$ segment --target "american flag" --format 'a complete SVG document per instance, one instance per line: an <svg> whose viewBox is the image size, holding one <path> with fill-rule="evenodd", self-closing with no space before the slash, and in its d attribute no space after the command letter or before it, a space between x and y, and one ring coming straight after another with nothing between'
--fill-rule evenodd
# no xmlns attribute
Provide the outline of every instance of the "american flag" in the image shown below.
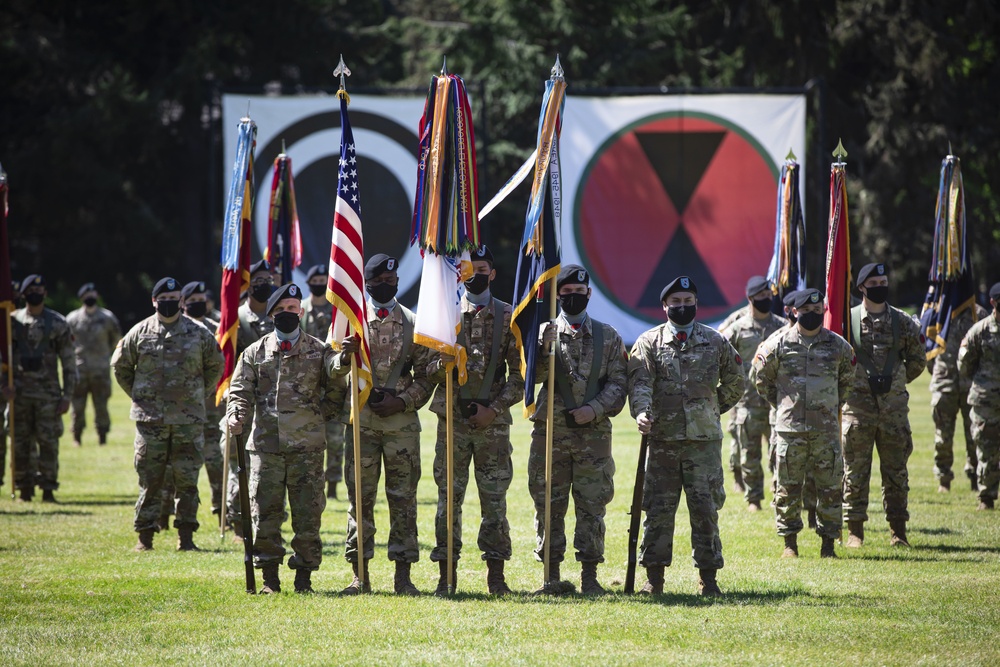
<svg viewBox="0 0 1000 667"><path fill-rule="evenodd" d="M366 306L364 296L364 255L356 149L347 111L347 102L343 95L340 101L342 130L337 195L333 225L327 292L327 298L334 306L331 334L331 340L335 346L352 334L359 336L361 344L355 357L358 365L360 408L366 401L372 385L370 351L367 339Z"/></svg>

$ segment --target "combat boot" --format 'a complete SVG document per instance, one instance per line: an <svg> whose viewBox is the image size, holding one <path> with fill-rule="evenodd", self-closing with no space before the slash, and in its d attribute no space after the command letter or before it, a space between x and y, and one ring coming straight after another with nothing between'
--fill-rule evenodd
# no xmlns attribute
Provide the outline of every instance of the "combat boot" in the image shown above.
<svg viewBox="0 0 1000 667"><path fill-rule="evenodd" d="M663 594L664 578L664 565L646 566L647 577L647 581L643 587L639 590L639 595L659 595Z"/></svg>
<svg viewBox="0 0 1000 667"><path fill-rule="evenodd" d="M603 595L607 592L600 584L597 577L597 572L598 562L581 562L581 593L585 595Z"/></svg>
<svg viewBox="0 0 1000 667"><path fill-rule="evenodd" d="M279 563L269 563L262 566L262 572L263 586L261 590L261 594L273 594L280 593Z"/></svg>
<svg viewBox="0 0 1000 667"><path fill-rule="evenodd" d="M797 535L795 534L784 536L784 549L782 554L782 558L798 558Z"/></svg>
<svg viewBox="0 0 1000 667"><path fill-rule="evenodd" d="M170 513L166 513L160 515L157 521L157 525L161 531L168 531L170 527Z"/></svg>
<svg viewBox="0 0 1000 667"><path fill-rule="evenodd" d="M974 472L970 472L966 474L970 481L970 487L971 491L976 492L978 491L978 487L977 474Z"/></svg>
<svg viewBox="0 0 1000 667"><path fill-rule="evenodd" d="M434 595L438 597L447 597L449 592L447 582L448 575L447 560L439 561L439 582L435 590ZM457 591L457 559L452 570L452 589Z"/></svg>
<svg viewBox="0 0 1000 667"><path fill-rule="evenodd" d="M716 581L717 569L699 569L699 573L698 594L702 596L711 597L721 597L723 594Z"/></svg>
<svg viewBox="0 0 1000 667"><path fill-rule="evenodd" d="M747 511L751 513L756 513L761 511L761 506L759 501L750 501L747 507Z"/></svg>
<svg viewBox="0 0 1000 667"><path fill-rule="evenodd" d="M859 548L863 546L864 540L864 521L848 521L848 538L846 546L849 548Z"/></svg>
<svg viewBox="0 0 1000 667"><path fill-rule="evenodd" d="M138 541L134 548L135 552L153 551L153 543L154 529L146 529L138 532Z"/></svg>
<svg viewBox="0 0 1000 667"><path fill-rule="evenodd" d="M52 503L56 504L59 502L55 499L53 490L49 489L44 489L42 496L42 502L47 503Z"/></svg>
<svg viewBox="0 0 1000 667"><path fill-rule="evenodd" d="M369 559L364 559L362 567L363 567L364 584L362 585L359 573L358 561L352 561L352 569L354 573L354 577L351 583L346 588L341 591L341 595L357 595L361 593L371 593L371 585L368 570Z"/></svg>
<svg viewBox="0 0 1000 667"><path fill-rule="evenodd" d="M17 502L31 502L34 494L34 489L31 487L22 487L20 491L19 497L17 498Z"/></svg>
<svg viewBox="0 0 1000 667"><path fill-rule="evenodd" d="M230 523L227 519L227 524L231 527L233 534L232 542L239 544L242 544L244 540L242 522L237 520L235 523Z"/></svg>
<svg viewBox="0 0 1000 667"><path fill-rule="evenodd" d="M994 500L990 498L985 498L980 500L980 502L976 509L979 511L988 511L994 509Z"/></svg>
<svg viewBox="0 0 1000 667"><path fill-rule="evenodd" d="M327 494L327 498L332 499L337 499L337 481L331 481L328 483Z"/></svg>
<svg viewBox="0 0 1000 667"><path fill-rule="evenodd" d="M395 560L394 592L400 595L419 596L420 592L411 581L410 573L411 569L411 563Z"/></svg>
<svg viewBox="0 0 1000 667"><path fill-rule="evenodd" d="M906 522L898 520L896 521L890 521L890 546L910 547L906 535Z"/></svg>
<svg viewBox="0 0 1000 667"><path fill-rule="evenodd" d="M487 578L488 591L490 595L504 596L512 593L505 580L504 571L505 561L501 559L487 559L487 565L488 569Z"/></svg>
<svg viewBox="0 0 1000 667"><path fill-rule="evenodd" d="M193 543L193 529L189 527L178 527L178 540L177 551L199 551L201 550Z"/></svg>
<svg viewBox="0 0 1000 667"><path fill-rule="evenodd" d="M951 485L951 480L941 479L939 483L938 493L949 493Z"/></svg>
<svg viewBox="0 0 1000 667"><path fill-rule="evenodd" d="M807 515L808 527L811 529L815 529L817 526L817 513L815 509L807 509Z"/></svg>
<svg viewBox="0 0 1000 667"><path fill-rule="evenodd" d="M733 471L734 478L733 489L735 493L742 494L745 492L745 486L743 481L742 470L738 468Z"/></svg>
<svg viewBox="0 0 1000 667"><path fill-rule="evenodd" d="M99 443L102 446L107 444L107 430L102 430L98 431Z"/></svg>
<svg viewBox="0 0 1000 667"><path fill-rule="evenodd" d="M830 537L822 537L820 556L822 558L838 558L835 552L834 538Z"/></svg>
<svg viewBox="0 0 1000 667"><path fill-rule="evenodd" d="M311 585L311 570L301 569L295 569L294 589L296 593L304 594L315 593Z"/></svg>
<svg viewBox="0 0 1000 667"><path fill-rule="evenodd" d="M548 580L544 582L542 586L534 591L533 594L537 595L546 594L557 594L557 586L553 585L561 581L560 566L560 562L550 562L549 567L549 575Z"/></svg>

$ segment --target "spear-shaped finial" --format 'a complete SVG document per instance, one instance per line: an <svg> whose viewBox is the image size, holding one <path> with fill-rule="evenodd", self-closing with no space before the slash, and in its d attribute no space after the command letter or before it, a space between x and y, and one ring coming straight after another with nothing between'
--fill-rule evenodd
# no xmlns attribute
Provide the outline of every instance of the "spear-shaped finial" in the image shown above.
<svg viewBox="0 0 1000 667"><path fill-rule="evenodd" d="M339 62L333 73L334 77L339 77L339 89L336 96L345 100L349 105L350 101L350 98L346 91L346 77L351 76L351 71L345 64L342 54L340 54Z"/></svg>
<svg viewBox="0 0 1000 667"><path fill-rule="evenodd" d="M550 75L553 80L564 80L564 71L560 61L560 56L557 52L557 56L554 64L550 72Z"/></svg>
<svg viewBox="0 0 1000 667"><path fill-rule="evenodd" d="M448 56L444 55L441 69L440 73L443 77L448 75L447 61L447 57Z"/></svg>
<svg viewBox="0 0 1000 667"><path fill-rule="evenodd" d="M281 154L284 155L286 154L286 147L285 140L286 139L282 138L281 143Z"/></svg>
<svg viewBox="0 0 1000 667"><path fill-rule="evenodd" d="M250 113L250 107L251 101L249 98L247 101L247 110L245 116L240 119L240 123L247 122L251 122Z"/></svg>
<svg viewBox="0 0 1000 667"><path fill-rule="evenodd" d="M842 139L839 138L837 147L835 149L832 154L836 159L837 157L838 164L844 164L844 159L849 156L842 143Z"/></svg>
<svg viewBox="0 0 1000 667"><path fill-rule="evenodd" d="M948 144L948 153L947 157L949 158L954 157L954 155L951 142L949 139Z"/></svg>
<svg viewBox="0 0 1000 667"><path fill-rule="evenodd" d="M786 161L790 161L797 162L797 158L793 151L791 147L785 159Z"/></svg>

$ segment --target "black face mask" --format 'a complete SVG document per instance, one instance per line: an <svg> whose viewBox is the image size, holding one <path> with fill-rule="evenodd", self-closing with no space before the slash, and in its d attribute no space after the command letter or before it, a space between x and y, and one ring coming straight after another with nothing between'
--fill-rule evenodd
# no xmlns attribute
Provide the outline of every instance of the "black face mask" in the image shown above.
<svg viewBox="0 0 1000 667"><path fill-rule="evenodd" d="M752 301L753 307L759 312L765 314L770 313L772 308L772 299L757 299Z"/></svg>
<svg viewBox="0 0 1000 667"><path fill-rule="evenodd" d="M488 288L490 280L488 274L476 274L464 283L468 292L475 295L481 294Z"/></svg>
<svg viewBox="0 0 1000 667"><path fill-rule="evenodd" d="M586 308L590 299L586 294L574 293L559 296L560 306L563 312L570 316L576 316L583 312Z"/></svg>
<svg viewBox="0 0 1000 667"><path fill-rule="evenodd" d="M300 319L297 313L286 311L274 314L273 319L275 328L285 334L289 334L295 331L299 326Z"/></svg>
<svg viewBox="0 0 1000 667"><path fill-rule="evenodd" d="M797 321L805 330L810 331L814 330L822 326L824 314L811 311L809 312L804 312L800 314Z"/></svg>
<svg viewBox="0 0 1000 667"><path fill-rule="evenodd" d="M250 294L252 298L259 302L266 302L273 292L274 290L274 286L270 284L264 283L252 287Z"/></svg>
<svg viewBox="0 0 1000 667"><path fill-rule="evenodd" d="M28 305L35 306L39 305L43 303L46 295L39 293L30 293L24 296L25 300Z"/></svg>
<svg viewBox="0 0 1000 667"><path fill-rule="evenodd" d="M866 297L872 302L876 304L881 304L886 302L888 295L888 286L874 286L866 288Z"/></svg>
<svg viewBox="0 0 1000 667"><path fill-rule="evenodd" d="M88 297L83 300L84 305L88 307L92 307L96 305L98 301L96 297Z"/></svg>
<svg viewBox="0 0 1000 667"><path fill-rule="evenodd" d="M323 296L326 294L327 286L326 284L314 284L310 283L308 286L310 291L313 296Z"/></svg>
<svg viewBox="0 0 1000 667"><path fill-rule="evenodd" d="M179 312L179 300L158 300L156 303L157 312L165 318L171 318Z"/></svg>
<svg viewBox="0 0 1000 667"><path fill-rule="evenodd" d="M695 318L697 310L697 305L686 305L684 306L668 306L668 310L667 314L670 321L679 326L686 326L692 322Z"/></svg>
<svg viewBox="0 0 1000 667"><path fill-rule="evenodd" d="M366 291L376 303L388 304L396 296L399 286L385 283L381 283L376 285L366 285Z"/></svg>
<svg viewBox="0 0 1000 667"><path fill-rule="evenodd" d="M193 318L201 318L205 316L207 312L207 302L193 302L186 305L185 310L187 315Z"/></svg>

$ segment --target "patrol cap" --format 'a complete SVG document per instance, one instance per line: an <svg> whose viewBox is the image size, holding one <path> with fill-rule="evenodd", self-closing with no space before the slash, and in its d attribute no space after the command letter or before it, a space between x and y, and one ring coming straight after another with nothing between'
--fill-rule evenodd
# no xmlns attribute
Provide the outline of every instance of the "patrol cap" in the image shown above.
<svg viewBox="0 0 1000 667"><path fill-rule="evenodd" d="M660 294L660 298L661 302L665 301L670 294L683 291L690 292L697 296L697 288L693 280L687 276L679 276L664 287Z"/></svg>
<svg viewBox="0 0 1000 667"><path fill-rule="evenodd" d="M251 277L255 274L259 272L270 272L270 265L266 259L262 259L251 266L249 272Z"/></svg>
<svg viewBox="0 0 1000 667"><path fill-rule="evenodd" d="M1000 300L1000 281L991 287L989 291L989 296L991 300Z"/></svg>
<svg viewBox="0 0 1000 667"><path fill-rule="evenodd" d="M860 287L869 277L876 277L885 276L888 274L888 270L885 264L881 263L870 263L862 267L858 274L856 286Z"/></svg>
<svg viewBox="0 0 1000 667"><path fill-rule="evenodd" d="M484 243L477 249L471 253L471 261L485 261L489 264L491 268L494 266L494 258L492 253L488 247Z"/></svg>
<svg viewBox="0 0 1000 667"><path fill-rule="evenodd" d="M306 277L307 281L317 276L326 276L328 273L328 269L327 265L323 264L318 264L311 267L308 271Z"/></svg>
<svg viewBox="0 0 1000 667"><path fill-rule="evenodd" d="M752 276L748 281L746 287L746 295L748 298L766 289L770 289L770 283L766 277L757 275L758 276Z"/></svg>
<svg viewBox="0 0 1000 667"><path fill-rule="evenodd" d="M399 268L397 259L381 252L369 258L365 266L365 280L370 280L386 272L395 271Z"/></svg>
<svg viewBox="0 0 1000 667"><path fill-rule="evenodd" d="M193 294L206 294L207 290L204 282L200 281L193 281L184 285L181 291L182 297L186 299Z"/></svg>
<svg viewBox="0 0 1000 667"><path fill-rule="evenodd" d="M795 295L791 305L796 308L801 308L807 305L814 304L822 304L825 295L817 289L811 288L809 289L801 290L794 293Z"/></svg>
<svg viewBox="0 0 1000 667"><path fill-rule="evenodd" d="M45 282L44 277L40 274L31 274L23 279L21 283L21 291L25 291L31 287L45 287Z"/></svg>
<svg viewBox="0 0 1000 667"><path fill-rule="evenodd" d="M278 302L284 299L293 298L301 301L302 297L301 289L294 283L288 283L275 290L269 298L266 305L266 314L269 315Z"/></svg>
<svg viewBox="0 0 1000 667"><path fill-rule="evenodd" d="M799 292L799 290L794 290L785 294L782 300L784 305L788 307L792 307L796 296Z"/></svg>
<svg viewBox="0 0 1000 667"><path fill-rule="evenodd" d="M82 298L85 293L92 291L96 291L96 288L93 282L89 282L84 284L78 289L77 294L77 298Z"/></svg>
<svg viewBox="0 0 1000 667"><path fill-rule="evenodd" d="M590 277L588 272L581 266L576 264L568 264L563 265L557 279L557 290L564 285L578 284L582 285L589 286Z"/></svg>
<svg viewBox="0 0 1000 667"><path fill-rule="evenodd" d="M180 284L174 279L170 277L163 277L154 286L152 290L152 296L154 299L161 294L167 292L179 291L181 288Z"/></svg>

